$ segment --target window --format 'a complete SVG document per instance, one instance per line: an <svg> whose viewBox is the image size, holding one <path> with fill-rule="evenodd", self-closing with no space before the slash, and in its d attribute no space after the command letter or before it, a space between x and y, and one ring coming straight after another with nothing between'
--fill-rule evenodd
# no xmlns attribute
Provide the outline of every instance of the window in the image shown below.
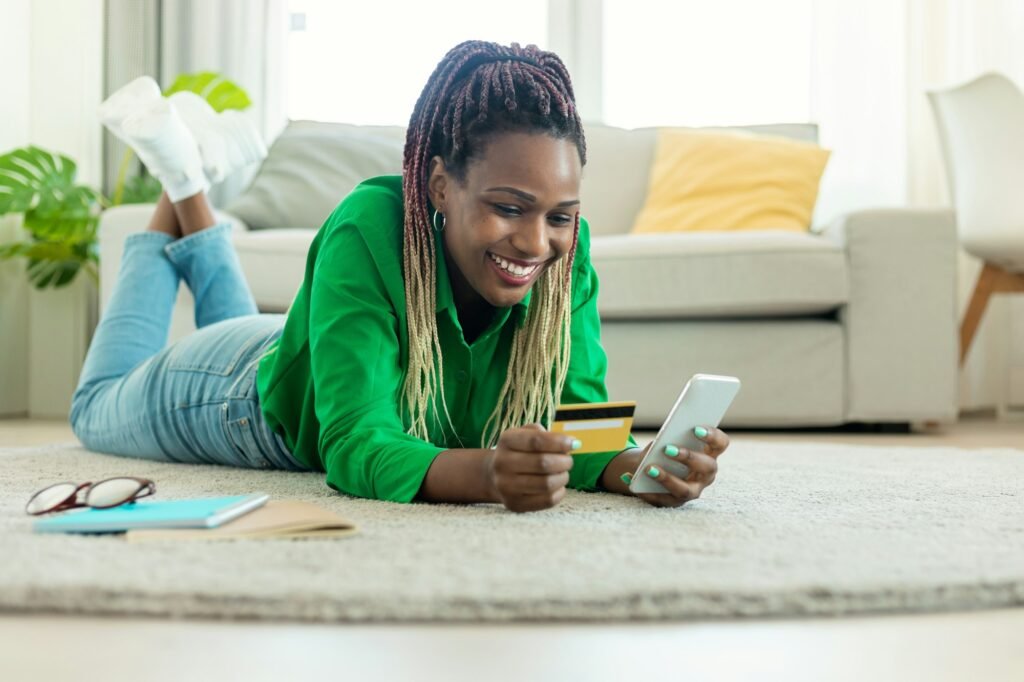
<svg viewBox="0 0 1024 682"><path fill-rule="evenodd" d="M449 49L468 38L506 43L547 45L547 0L519 0L513 5L499 6L471 0L435 0L427 4L384 0L362 3L338 2L334 0L289 0L292 21L288 47L288 118L347 122L356 124L407 125L418 97L430 74Z"/></svg>
<svg viewBox="0 0 1024 682"><path fill-rule="evenodd" d="M604 121L612 126L633 127L664 125L733 125L811 121L812 0L716 0L676 0L670 3L657 0L604 0L603 33L604 47L602 91Z"/></svg>

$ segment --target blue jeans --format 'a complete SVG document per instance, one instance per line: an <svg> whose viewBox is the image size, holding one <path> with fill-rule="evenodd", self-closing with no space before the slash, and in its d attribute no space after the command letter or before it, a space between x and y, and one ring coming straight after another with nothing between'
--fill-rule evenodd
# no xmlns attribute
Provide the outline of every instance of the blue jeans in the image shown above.
<svg viewBox="0 0 1024 682"><path fill-rule="evenodd" d="M73 400L70 418L73 431L85 447L99 452L163 461L220 464L243 467L309 470L290 453L282 439L269 428L262 416L255 378L259 359L281 332L285 316L259 314L230 240L230 225L222 224L176 240L166 234L148 231L128 236L114 293L92 340ZM179 281L183 278L194 294L196 332L165 348Z"/></svg>

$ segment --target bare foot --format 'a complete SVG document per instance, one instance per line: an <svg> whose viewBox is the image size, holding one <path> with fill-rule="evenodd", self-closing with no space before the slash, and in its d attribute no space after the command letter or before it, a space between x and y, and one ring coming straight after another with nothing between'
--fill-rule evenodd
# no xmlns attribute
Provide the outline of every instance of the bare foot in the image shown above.
<svg viewBox="0 0 1024 682"><path fill-rule="evenodd" d="M161 232L169 235L175 239L182 237L183 233L173 206L166 192L162 193L154 213L146 230L157 232Z"/></svg>

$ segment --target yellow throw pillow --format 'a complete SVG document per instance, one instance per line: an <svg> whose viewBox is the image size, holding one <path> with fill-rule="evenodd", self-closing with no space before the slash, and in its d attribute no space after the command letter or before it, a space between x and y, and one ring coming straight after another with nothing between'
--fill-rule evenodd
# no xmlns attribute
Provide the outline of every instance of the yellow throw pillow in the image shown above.
<svg viewBox="0 0 1024 682"><path fill-rule="evenodd" d="M777 229L801 231L809 230L820 179L831 152L817 145L779 137L745 133L679 129L660 129L658 136L647 196L632 229L632 233L655 233L684 231Z"/></svg>

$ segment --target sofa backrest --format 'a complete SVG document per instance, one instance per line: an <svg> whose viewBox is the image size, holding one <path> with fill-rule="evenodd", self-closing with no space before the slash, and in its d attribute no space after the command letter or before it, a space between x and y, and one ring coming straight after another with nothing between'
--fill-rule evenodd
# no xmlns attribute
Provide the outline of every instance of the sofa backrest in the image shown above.
<svg viewBox="0 0 1024 682"><path fill-rule="evenodd" d="M377 175L401 172L406 129L399 126L367 126L309 121L291 121L274 143L255 178L248 188L224 208L255 229L291 227L318 228L339 202L363 179ZM628 233L645 199L658 128L625 129L593 123L585 125L587 137L588 161L583 173L581 205L595 235ZM707 129L737 129L810 141L817 141L817 126L813 124L780 124Z"/></svg>

